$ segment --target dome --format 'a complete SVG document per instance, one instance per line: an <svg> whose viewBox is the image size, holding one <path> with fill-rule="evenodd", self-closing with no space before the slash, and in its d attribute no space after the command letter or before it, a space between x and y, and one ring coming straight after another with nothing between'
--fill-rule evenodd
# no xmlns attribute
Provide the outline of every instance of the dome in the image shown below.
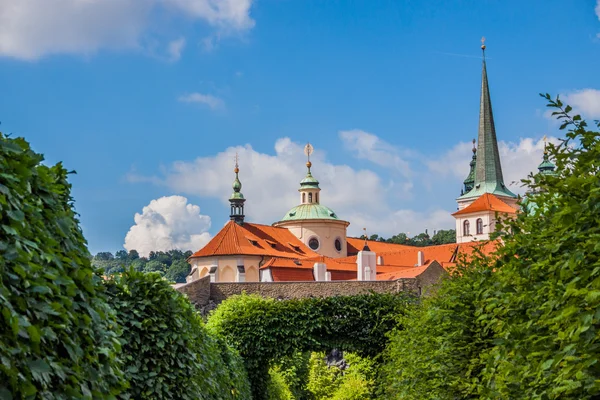
<svg viewBox="0 0 600 400"><path fill-rule="evenodd" d="M316 203L311 204L302 204L295 207L288 211L281 220L280 222L288 221L303 220L320 220L324 219L333 220L340 220L337 216L334 211L327 207Z"/></svg>

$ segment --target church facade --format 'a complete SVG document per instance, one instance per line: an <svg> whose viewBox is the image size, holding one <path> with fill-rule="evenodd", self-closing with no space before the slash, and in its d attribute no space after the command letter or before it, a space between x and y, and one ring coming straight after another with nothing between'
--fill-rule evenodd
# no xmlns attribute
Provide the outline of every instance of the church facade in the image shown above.
<svg viewBox="0 0 600 400"><path fill-rule="evenodd" d="M189 282L208 276L212 282L276 282L286 281L393 280L403 278L414 278L431 270L451 268L461 254L468 257L478 245L486 253L493 252L500 241L490 241L490 236L496 231L498 218L514 218L519 211L518 198L504 183L493 115L485 59L485 45L483 58L478 137L474 145L469 174L457 200L458 210L452 214L456 220L456 243L436 246L416 247L348 237L346 232L350 222L343 220L331 209L322 204L321 191L318 180L312 175L311 146L304 148L308 157L306 177L300 181L299 204L290 209L280 220L268 226L245 221L244 209L246 200L243 195L237 162L234 171L233 193L230 197L230 220L213 238L210 242L190 257L191 271L187 278ZM555 169L545 156L539 171L545 173Z"/></svg>

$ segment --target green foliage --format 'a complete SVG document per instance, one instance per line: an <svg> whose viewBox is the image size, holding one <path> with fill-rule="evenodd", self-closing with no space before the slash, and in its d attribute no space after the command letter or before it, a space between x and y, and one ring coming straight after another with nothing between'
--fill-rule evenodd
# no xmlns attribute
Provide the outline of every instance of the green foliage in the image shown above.
<svg viewBox="0 0 600 400"><path fill-rule="evenodd" d="M20 138L9 139L0 134L0 399L112 399L121 389L123 384L116 354L119 350L113 313L108 306L101 279L90 265L90 257L74 211L70 194L71 185L67 181L68 172L60 164L50 167L41 164L43 157L33 152L26 141Z"/></svg>
<svg viewBox="0 0 600 400"><path fill-rule="evenodd" d="M545 95L556 116L563 122L561 129L569 129L565 138L559 146L548 145L549 153L557 167L558 176L538 174L525 181L532 190L527 200L537 205L532 211L520 213L515 221L504 221L500 227L504 244L493 258L477 257L444 282L435 297L425 301L422 306L409 313L404 321L405 330L395 333L386 352L386 361L382 382L384 397L391 399L442 399L469 398L514 399L597 399L600 395L600 227L600 132L589 129L580 116L569 116L570 107Z"/></svg>
<svg viewBox="0 0 600 400"><path fill-rule="evenodd" d="M139 256L139 254L135 249L128 252L124 250L118 250L114 256L109 252L100 252L93 257L92 262L94 266L103 270L108 275L120 273L131 267L137 271L154 272L158 272L165 276L168 280L179 283L185 283L185 278L190 270L190 266L186 261L192 253L191 251L172 250L165 252L159 251L150 253L148 258Z"/></svg>
<svg viewBox="0 0 600 400"><path fill-rule="evenodd" d="M131 387L122 398L151 399L250 399L250 388L241 357L221 340L211 338L203 325L201 318L185 296L176 291L157 273L143 273L129 270L107 282L111 303L117 314L117 319L122 328L121 334L123 367Z"/></svg>
<svg viewBox="0 0 600 400"><path fill-rule="evenodd" d="M223 337L237 348L245 361L252 385L254 399L258 400L266 398L267 392L265 378L268 373L268 368L272 361L291 355L298 351L328 351L334 348L356 352L362 355L373 356L377 354L385 347L387 340L386 333L397 326L398 315L402 315L413 299L403 294L370 294L365 295L302 299L279 301L254 295L233 296L225 301L209 316L207 327L217 335Z"/></svg>
<svg viewBox="0 0 600 400"><path fill-rule="evenodd" d="M191 269L190 265L187 261L183 260L178 260L173 262L164 275L167 280L178 283L186 283L186 277L189 273Z"/></svg>
<svg viewBox="0 0 600 400"><path fill-rule="evenodd" d="M377 234L374 234L369 237L369 240L412 246L422 247L427 246L456 243L456 232L453 228L449 230L440 230L434 233L433 237L430 237L427 231L419 234L411 238L405 233L400 233L387 239L381 237ZM365 238L364 234L361 239Z"/></svg>
<svg viewBox="0 0 600 400"><path fill-rule="evenodd" d="M287 382L285 377L281 370L277 365L273 367L268 370L269 376L269 380L267 384L267 400L297 400L297 398L293 395L289 385Z"/></svg>

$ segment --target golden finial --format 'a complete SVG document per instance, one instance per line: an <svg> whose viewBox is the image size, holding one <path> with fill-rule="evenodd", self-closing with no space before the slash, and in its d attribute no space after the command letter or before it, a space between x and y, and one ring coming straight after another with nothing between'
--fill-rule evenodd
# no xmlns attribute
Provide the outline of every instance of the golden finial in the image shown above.
<svg viewBox="0 0 600 400"><path fill-rule="evenodd" d="M482 46L481 44L481 49L484 50L486 49L485 43L486 39L487 38L483 37L481 39Z"/></svg>
<svg viewBox="0 0 600 400"><path fill-rule="evenodd" d="M547 136L545 135L543 136L544 146L544 154L547 154Z"/></svg>
<svg viewBox="0 0 600 400"><path fill-rule="evenodd" d="M365 246L367 243L367 238L368 240L367 232L367 228L363 228L365 241Z"/></svg>
<svg viewBox="0 0 600 400"><path fill-rule="evenodd" d="M472 142L473 146L472 148L472 152L475 153L476 151L476 139L473 139Z"/></svg>
<svg viewBox="0 0 600 400"><path fill-rule="evenodd" d="M236 174L239 173L239 167L238 163L239 159L237 151L234 158L235 162L235 166L234 171Z"/></svg>

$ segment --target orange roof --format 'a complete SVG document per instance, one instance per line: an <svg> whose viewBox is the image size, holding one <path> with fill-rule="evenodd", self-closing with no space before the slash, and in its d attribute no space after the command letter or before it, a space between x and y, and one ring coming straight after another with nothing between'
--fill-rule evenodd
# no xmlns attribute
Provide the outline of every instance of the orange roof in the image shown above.
<svg viewBox="0 0 600 400"><path fill-rule="evenodd" d="M453 216L474 213L474 212L489 211L512 214L516 213L518 210L510 206L500 199L494 195L489 193L485 193L472 203L468 206L452 214Z"/></svg>
<svg viewBox="0 0 600 400"><path fill-rule="evenodd" d="M390 272L376 275L376 279L379 281L388 280L394 280L404 278L414 278L418 276L422 273L428 268L431 263L426 264L418 267L406 267L402 268L395 272Z"/></svg>
<svg viewBox="0 0 600 400"><path fill-rule="evenodd" d="M251 255L293 258L318 257L319 255L306 246L287 229L264 225L249 223L245 223L240 225L230 220L217 234L214 238L201 249L194 253L191 257L207 257L221 255Z"/></svg>
<svg viewBox="0 0 600 400"><path fill-rule="evenodd" d="M273 268L313 269L315 263L322 260L326 265L328 271L347 271L356 273L357 269L356 263L339 263L336 259L320 256L316 257L297 259L273 257L263 264L260 269Z"/></svg>
<svg viewBox="0 0 600 400"><path fill-rule="evenodd" d="M397 251L406 247L411 248L415 246L405 245L369 240L366 241L371 251L378 253ZM362 250L365 243L364 239L348 237L347 242L348 254L355 254Z"/></svg>

